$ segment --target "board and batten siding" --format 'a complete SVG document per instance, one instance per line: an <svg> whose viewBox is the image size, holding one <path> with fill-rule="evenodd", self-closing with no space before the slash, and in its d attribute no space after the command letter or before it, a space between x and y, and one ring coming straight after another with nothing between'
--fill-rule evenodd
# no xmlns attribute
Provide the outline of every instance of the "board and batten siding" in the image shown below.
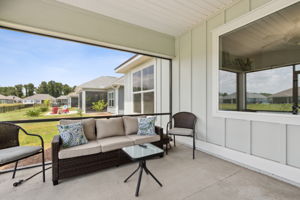
<svg viewBox="0 0 300 200"><path fill-rule="evenodd" d="M132 81L132 75L135 70L139 68L153 64L155 69L154 72L155 100L154 98L155 104L155 113L169 113L169 99L170 101L169 94L170 96L169 89L169 74L170 70L169 65L169 61L165 59L154 58L149 61L141 64L137 66L127 73L125 74L124 95L124 114L133 114L133 104ZM167 124L169 120L169 116L158 116L156 121L156 125L160 126L165 129Z"/></svg>
<svg viewBox="0 0 300 200"><path fill-rule="evenodd" d="M176 38L175 45L175 52L176 56L173 60L173 113L180 111L191 111L198 116L198 120L196 130L198 140L250 155L265 159L293 167L300 168L300 147L299 143L300 139L300 126L275 123L253 121L216 117L212 116L212 38L211 31L215 28L220 26L270 1L268 0L241 0L230 7L218 13L213 17L203 22L184 34Z"/></svg>

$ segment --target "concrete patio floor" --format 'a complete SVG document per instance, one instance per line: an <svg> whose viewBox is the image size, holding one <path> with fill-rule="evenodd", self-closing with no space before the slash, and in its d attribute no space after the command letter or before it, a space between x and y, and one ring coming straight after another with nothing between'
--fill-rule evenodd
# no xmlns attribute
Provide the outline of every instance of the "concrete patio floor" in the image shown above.
<svg viewBox="0 0 300 200"><path fill-rule="evenodd" d="M155 159L148 161L148 167L153 173L164 185L161 189L150 176L143 174L139 199L153 199L158 200L162 199L179 200L241 200L274 200L300 200L300 188L295 187L267 176L252 171L201 152L197 151L195 160L192 160L192 153L191 149L182 145L178 144L177 147L171 149L168 156L161 159ZM137 175L133 176L127 183L122 182L137 166L136 162L118 167L114 167L109 169L61 181L60 184L54 187L51 180L51 169L46 172L47 182L43 183L40 175L16 188L12 187L11 173L0 175L0 199L7 200L21 199L24 200L56 200L60 199L73 200L125 200L138 199L134 196L137 180ZM26 177L39 169L18 171L16 180Z"/></svg>

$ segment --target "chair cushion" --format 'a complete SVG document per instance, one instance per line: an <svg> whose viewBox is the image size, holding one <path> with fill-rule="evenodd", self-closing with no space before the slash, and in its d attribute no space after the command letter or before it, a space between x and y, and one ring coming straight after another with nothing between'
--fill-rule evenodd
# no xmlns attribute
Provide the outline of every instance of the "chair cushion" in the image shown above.
<svg viewBox="0 0 300 200"><path fill-rule="evenodd" d="M96 120L97 133L97 137L98 139L115 136L125 136L124 128L123 119L119 117L119 118L104 119L100 119Z"/></svg>
<svg viewBox="0 0 300 200"><path fill-rule="evenodd" d="M149 116L151 117L143 118L138 118L138 130L137 134L140 135L156 135L155 130L155 126L156 116Z"/></svg>
<svg viewBox="0 0 300 200"><path fill-rule="evenodd" d="M111 137L100 139L98 141L101 147L102 152L106 152L111 151L118 149L120 149L124 147L134 145L134 142L132 140L125 136L113 136L115 137Z"/></svg>
<svg viewBox="0 0 300 200"><path fill-rule="evenodd" d="M76 146L88 143L88 141L85 136L83 128L83 126L80 121L79 123L64 125L57 125L60 136L62 140L62 146L65 148Z"/></svg>
<svg viewBox="0 0 300 200"><path fill-rule="evenodd" d="M168 133L171 134L177 135L192 136L193 134L193 129L181 128L173 128L169 130Z"/></svg>
<svg viewBox="0 0 300 200"><path fill-rule="evenodd" d="M130 136L126 136L134 142L134 144L139 144L150 143L158 141L160 141L160 136L158 135L144 135L146 136L138 135L128 135Z"/></svg>
<svg viewBox="0 0 300 200"><path fill-rule="evenodd" d="M125 129L125 133L126 135L135 134L138 132L138 117L136 117L124 116L123 119Z"/></svg>
<svg viewBox="0 0 300 200"><path fill-rule="evenodd" d="M95 119L91 118L92 119L75 120L60 120L60 125L66 125L81 122L83 126L84 132L85 135L88 140L96 140L96 124Z"/></svg>
<svg viewBox="0 0 300 200"><path fill-rule="evenodd" d="M0 165L4 164L21 159L28 156L32 155L38 152L43 148L39 146L18 146L16 147L12 147L0 150Z"/></svg>
<svg viewBox="0 0 300 200"><path fill-rule="evenodd" d="M90 141L86 144L81 145L68 148L65 149L63 148L60 150L58 155L59 159L65 159L70 158L83 156L100 153L101 152L101 148L99 142L98 144L97 140L93 140L95 141Z"/></svg>

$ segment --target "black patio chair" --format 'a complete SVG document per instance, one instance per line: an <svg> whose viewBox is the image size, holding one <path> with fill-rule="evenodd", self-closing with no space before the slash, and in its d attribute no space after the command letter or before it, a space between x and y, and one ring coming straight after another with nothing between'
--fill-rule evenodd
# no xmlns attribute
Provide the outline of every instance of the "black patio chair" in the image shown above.
<svg viewBox="0 0 300 200"><path fill-rule="evenodd" d="M15 162L15 165L12 177L12 179L14 179L16 174L18 163L18 161L41 153L42 155L42 166L43 178L43 182L45 182L45 169L44 146L44 142L41 136L39 135L29 133L26 131L21 127L11 123L4 122L0 122L0 166L3 166ZM19 141L19 132L20 130L24 132L26 135L31 136L37 137L39 138L41 142L41 146L20 146ZM13 186L17 186L23 182L25 182L22 180L13 184L15 185ZM27 178L25 181L28 180Z"/></svg>
<svg viewBox="0 0 300 200"><path fill-rule="evenodd" d="M195 157L195 126L197 119L197 118L193 113L187 112L179 112L172 116L172 120L174 121L174 123L171 121L169 122L168 122L166 130L167 130L167 135L173 135L174 146L176 146L175 137L175 136L179 136L192 137L193 139L193 160ZM166 149L166 153L168 153L168 149ZM172 124L174 124L174 125L172 129Z"/></svg>

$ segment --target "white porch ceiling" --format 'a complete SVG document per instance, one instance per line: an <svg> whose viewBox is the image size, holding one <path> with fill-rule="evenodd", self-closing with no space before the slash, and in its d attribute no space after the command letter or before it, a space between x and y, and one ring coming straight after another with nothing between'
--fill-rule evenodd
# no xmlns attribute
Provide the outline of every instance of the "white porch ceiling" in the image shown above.
<svg viewBox="0 0 300 200"><path fill-rule="evenodd" d="M123 21L140 26L173 36L177 36L187 31L203 20L213 15L217 12L238 0L57 0L57 1L80 8L117 19Z"/></svg>

